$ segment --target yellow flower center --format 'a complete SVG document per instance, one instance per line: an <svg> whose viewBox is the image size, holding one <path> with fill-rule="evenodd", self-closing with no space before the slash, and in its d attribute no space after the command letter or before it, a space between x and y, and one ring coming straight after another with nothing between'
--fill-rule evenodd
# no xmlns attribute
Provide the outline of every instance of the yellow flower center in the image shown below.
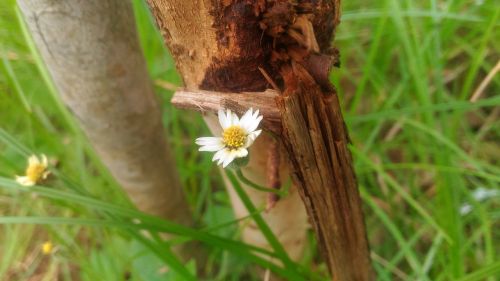
<svg viewBox="0 0 500 281"><path fill-rule="evenodd" d="M224 145L230 149L237 149L243 147L246 142L247 135L243 129L241 127L237 126L230 126L223 131L222 137Z"/></svg>
<svg viewBox="0 0 500 281"><path fill-rule="evenodd" d="M44 243L43 242L42 249L43 254L47 255L51 253L53 249L53 244L49 241L48 241Z"/></svg>
<svg viewBox="0 0 500 281"><path fill-rule="evenodd" d="M34 182L38 182L39 180L43 178L45 171L46 167L42 164L31 164L33 165L29 165L26 170L26 176L30 181Z"/></svg>

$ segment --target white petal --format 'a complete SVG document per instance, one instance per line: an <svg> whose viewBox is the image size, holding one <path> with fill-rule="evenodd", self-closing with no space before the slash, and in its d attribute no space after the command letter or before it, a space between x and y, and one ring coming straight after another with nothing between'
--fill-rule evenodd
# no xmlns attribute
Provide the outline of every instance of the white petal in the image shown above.
<svg viewBox="0 0 500 281"><path fill-rule="evenodd" d="M222 164L223 168L227 167L227 165L228 165L233 161L236 156L234 152L229 152L225 157L225 158Z"/></svg>
<svg viewBox="0 0 500 281"><path fill-rule="evenodd" d="M234 113L230 111L228 111L230 115L231 121L231 126L234 126L239 125L240 121L237 115Z"/></svg>
<svg viewBox="0 0 500 281"><path fill-rule="evenodd" d="M255 140L260 134L263 131L261 130L256 130L258 131L254 131L247 136L247 141L245 145L245 147L248 147L252 145Z"/></svg>
<svg viewBox="0 0 500 281"><path fill-rule="evenodd" d="M263 116L261 115L254 119L252 119L252 121L248 128L248 131L251 132L255 130L256 130L260 123L263 118Z"/></svg>
<svg viewBox="0 0 500 281"><path fill-rule="evenodd" d="M43 166L47 167L48 165L48 160L45 154L43 154L41 155L42 161Z"/></svg>
<svg viewBox="0 0 500 281"><path fill-rule="evenodd" d="M252 131L256 130L260 123L263 118L262 114L259 117L259 110L253 111L253 109L249 109L245 114L240 120L240 126L244 128L245 129L247 133L251 133Z"/></svg>
<svg viewBox="0 0 500 281"><path fill-rule="evenodd" d="M195 140L195 143L201 146L210 145L218 145L222 143L222 139L218 137L200 137Z"/></svg>
<svg viewBox="0 0 500 281"><path fill-rule="evenodd" d="M220 109L218 112L218 114L219 122L222 128L224 129L230 126L230 119L228 119L224 111L225 110Z"/></svg>
<svg viewBox="0 0 500 281"><path fill-rule="evenodd" d="M225 117L227 121L228 127L232 125L232 115L231 110L227 109L229 110L226 110L226 112Z"/></svg>
<svg viewBox="0 0 500 281"><path fill-rule="evenodd" d="M225 149L224 149L217 151L214 155L212 159L212 161L215 161L221 159L221 156L222 158L224 154L225 156L226 151L225 153Z"/></svg>
<svg viewBox="0 0 500 281"><path fill-rule="evenodd" d="M248 150L245 148L241 148L239 149L234 152L232 152L236 155L234 156L239 158L246 157L248 154Z"/></svg>
<svg viewBox="0 0 500 281"><path fill-rule="evenodd" d="M226 159L227 158L229 157L230 153L231 152L227 149L223 149L221 155L217 163L217 165L219 165L223 163Z"/></svg>
<svg viewBox="0 0 500 281"><path fill-rule="evenodd" d="M257 119L257 117L258 117L260 112L258 108L254 113L252 117L255 119Z"/></svg>
<svg viewBox="0 0 500 281"><path fill-rule="evenodd" d="M224 148L224 146L223 144L219 144L217 145L209 145L201 146L199 149L199 151L212 151L210 152L218 151Z"/></svg>
<svg viewBox="0 0 500 281"><path fill-rule="evenodd" d="M255 130L257 131L253 131L251 134L251 136L252 136L254 140L261 134L262 130Z"/></svg>
<svg viewBox="0 0 500 281"><path fill-rule="evenodd" d="M20 184L26 186L33 186L35 183L31 181L28 177L24 176L16 176L16 181Z"/></svg>
<svg viewBox="0 0 500 281"><path fill-rule="evenodd" d="M253 125L254 121L253 115L251 113L253 112L248 111L247 112L244 117L243 116L240 120L240 126L248 133L250 133L252 130Z"/></svg>
<svg viewBox="0 0 500 281"><path fill-rule="evenodd" d="M247 128L250 123L250 120L254 118L252 117L253 113L253 109L251 108L241 117L240 122L240 126L248 132L248 130Z"/></svg>
<svg viewBox="0 0 500 281"><path fill-rule="evenodd" d="M40 162L37 156L35 155L31 155L28 160L28 164L31 165L35 165L40 163Z"/></svg>
<svg viewBox="0 0 500 281"><path fill-rule="evenodd" d="M224 153L218 161L217 160L217 165L221 165L224 161L227 155L225 154Z"/></svg>

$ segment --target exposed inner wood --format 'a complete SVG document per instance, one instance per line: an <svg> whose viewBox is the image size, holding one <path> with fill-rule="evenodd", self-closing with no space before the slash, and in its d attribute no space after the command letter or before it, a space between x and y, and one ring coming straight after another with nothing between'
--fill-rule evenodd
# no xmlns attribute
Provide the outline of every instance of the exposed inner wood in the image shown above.
<svg viewBox="0 0 500 281"><path fill-rule="evenodd" d="M293 164L293 179L302 186L299 190L306 206L324 255L332 271L335 280L373 280L374 276L371 267L360 198L352 165L351 155L347 147L348 139L337 98L334 93L325 93L321 88L302 66L294 64L292 68L284 68L285 84L288 85L278 103L282 116L284 141Z"/></svg>
<svg viewBox="0 0 500 281"><path fill-rule="evenodd" d="M275 99L279 96L276 91L269 89L263 92L251 92L229 93L199 90L195 91L191 91L185 89L176 91L171 101L173 105L180 109L186 109L195 110L204 113L217 113L219 109L229 109L241 116L250 108L259 109L260 114L264 116L262 123L264 129L271 131L276 134L280 134L281 130L281 119L279 111L275 104Z"/></svg>

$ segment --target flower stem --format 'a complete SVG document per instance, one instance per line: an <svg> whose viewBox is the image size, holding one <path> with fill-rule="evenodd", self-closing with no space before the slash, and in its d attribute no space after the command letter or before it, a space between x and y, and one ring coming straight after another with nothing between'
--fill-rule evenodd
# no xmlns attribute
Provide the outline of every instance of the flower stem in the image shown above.
<svg viewBox="0 0 500 281"><path fill-rule="evenodd" d="M236 172L236 174L239 180L241 180L241 182L251 187L260 191L275 193L281 197L286 194L285 193L277 189L265 187L259 185L250 180L244 176L241 170L242 169L237 169Z"/></svg>

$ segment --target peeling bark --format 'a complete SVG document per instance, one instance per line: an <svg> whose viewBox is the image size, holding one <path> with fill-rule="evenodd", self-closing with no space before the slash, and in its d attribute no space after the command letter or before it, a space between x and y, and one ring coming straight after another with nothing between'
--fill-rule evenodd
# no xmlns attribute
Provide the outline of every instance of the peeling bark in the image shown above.
<svg viewBox="0 0 500 281"><path fill-rule="evenodd" d="M19 0L19 5L43 59L63 101L78 119L79 123L104 163L138 208L145 212L187 225L192 223L191 215L179 181L174 161L165 141L159 104L153 92L153 87L148 75L145 62L139 45L131 3L127 1L117 0Z"/></svg>

